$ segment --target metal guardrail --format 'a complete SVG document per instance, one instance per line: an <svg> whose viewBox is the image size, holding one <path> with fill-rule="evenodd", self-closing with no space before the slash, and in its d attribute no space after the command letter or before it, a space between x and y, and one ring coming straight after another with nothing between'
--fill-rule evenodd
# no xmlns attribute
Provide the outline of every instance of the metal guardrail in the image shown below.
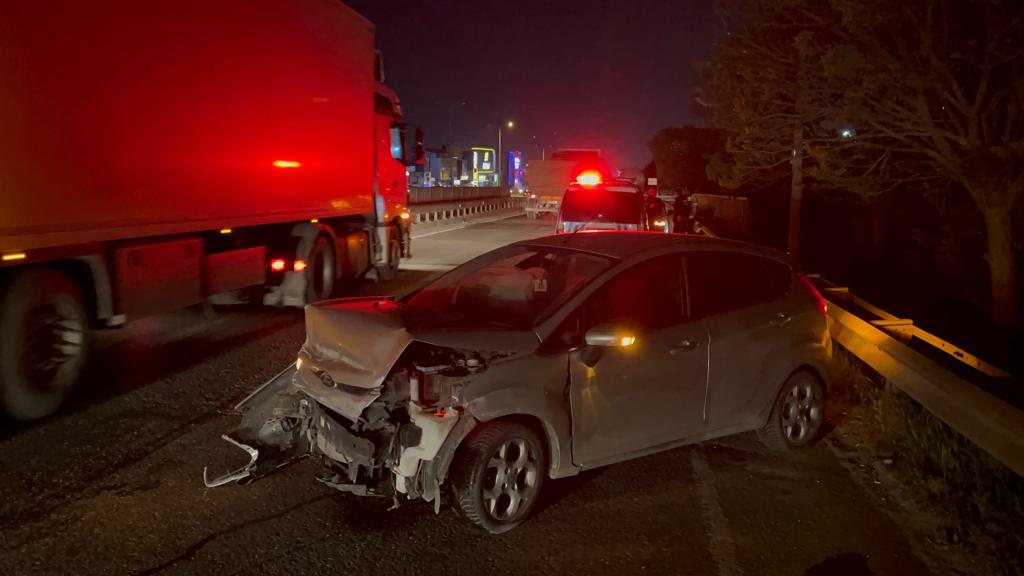
<svg viewBox="0 0 1024 576"><path fill-rule="evenodd" d="M848 288L834 285L817 275L809 274L810 278L821 288L828 302L830 332L834 341L858 358L940 420L1019 475L1024 476L1024 411L987 392L909 346L910 341L916 339L989 377L998 379L1009 378L1010 374L941 338L913 325L912 320L897 317L851 293ZM847 308L857 308L877 317L873 319L863 318ZM697 233L715 236L706 226L697 224Z"/></svg>
<svg viewBox="0 0 1024 576"><path fill-rule="evenodd" d="M507 199L511 196L506 189L499 187L409 187L409 198L411 206L430 204L495 199Z"/></svg>
<svg viewBox="0 0 1024 576"><path fill-rule="evenodd" d="M906 342L916 338L947 354L952 358L988 376L999 378L1010 378L1010 374L951 343L914 325L911 319L900 318L862 299L850 292L849 288L837 286L815 274L806 275L815 281L830 300L857 307L877 317L877 319L866 320L872 325L882 330L897 339Z"/></svg>
<svg viewBox="0 0 1024 576"><path fill-rule="evenodd" d="M942 421L1018 474L1024 476L1024 412L960 377L907 345L908 335L918 338L983 373L1000 377L1008 374L949 343L914 326L906 324L904 319L865 320L842 307L841 297L849 291L827 290L829 305L830 328L834 340L901 390Z"/></svg>

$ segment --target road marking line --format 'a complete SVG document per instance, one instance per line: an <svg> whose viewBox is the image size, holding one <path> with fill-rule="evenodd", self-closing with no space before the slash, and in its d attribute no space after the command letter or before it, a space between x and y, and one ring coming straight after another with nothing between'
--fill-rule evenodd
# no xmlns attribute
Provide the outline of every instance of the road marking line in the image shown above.
<svg viewBox="0 0 1024 576"><path fill-rule="evenodd" d="M709 549L716 565L718 576L742 576L742 571L737 560L734 541L729 530L728 523L719 502L718 493L714 481L714 475L698 446L691 453L691 463L696 483L697 492L700 498L702 515L705 522L709 527Z"/></svg>
<svg viewBox="0 0 1024 576"><path fill-rule="evenodd" d="M473 225L490 223L506 219L514 218L522 215L522 213L515 213L489 219L481 220L468 221L461 225L444 229L411 236L411 239L417 239L463 229Z"/></svg>

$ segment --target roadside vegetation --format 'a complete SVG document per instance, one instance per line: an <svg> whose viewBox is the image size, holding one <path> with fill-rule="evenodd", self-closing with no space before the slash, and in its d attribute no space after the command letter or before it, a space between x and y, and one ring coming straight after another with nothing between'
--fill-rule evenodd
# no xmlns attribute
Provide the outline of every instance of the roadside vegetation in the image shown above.
<svg viewBox="0 0 1024 576"><path fill-rule="evenodd" d="M886 461L891 461L893 470L911 492L913 498L926 501L942 513L944 536L948 544L964 546L968 551L976 551L997 559L1004 575L1024 573L1024 480L925 410L907 395L885 382L879 375L848 353L841 351L839 355L842 368L836 392L838 402L850 405L854 421L864 422L869 429L862 432L871 449Z"/></svg>

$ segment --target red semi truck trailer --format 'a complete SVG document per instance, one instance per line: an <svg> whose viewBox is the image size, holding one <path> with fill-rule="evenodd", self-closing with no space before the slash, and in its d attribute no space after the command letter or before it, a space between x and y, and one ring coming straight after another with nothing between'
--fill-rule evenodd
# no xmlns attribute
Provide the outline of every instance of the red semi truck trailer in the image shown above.
<svg viewBox="0 0 1024 576"><path fill-rule="evenodd" d="M372 24L338 0L149 0L144 2L56 0L4 0L0 11L0 406L16 418L38 417L56 410L76 380L84 364L91 330L206 301L218 294L245 294L275 305L299 305L329 297L338 281L374 273L383 279L395 274L400 257L410 255L406 166L422 159L421 131L403 123L398 98L385 84Z"/></svg>

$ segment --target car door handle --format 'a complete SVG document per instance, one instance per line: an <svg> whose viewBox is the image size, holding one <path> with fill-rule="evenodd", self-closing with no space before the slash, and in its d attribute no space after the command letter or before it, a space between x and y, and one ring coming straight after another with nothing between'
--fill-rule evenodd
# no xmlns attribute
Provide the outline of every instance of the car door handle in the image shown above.
<svg viewBox="0 0 1024 576"><path fill-rule="evenodd" d="M688 340L684 340L677 345L669 350L669 355L678 355L685 352L691 351L699 347L696 342L686 339Z"/></svg>
<svg viewBox="0 0 1024 576"><path fill-rule="evenodd" d="M781 312L777 314L776 318L769 322L771 325L780 327L784 326L792 321L792 316Z"/></svg>

